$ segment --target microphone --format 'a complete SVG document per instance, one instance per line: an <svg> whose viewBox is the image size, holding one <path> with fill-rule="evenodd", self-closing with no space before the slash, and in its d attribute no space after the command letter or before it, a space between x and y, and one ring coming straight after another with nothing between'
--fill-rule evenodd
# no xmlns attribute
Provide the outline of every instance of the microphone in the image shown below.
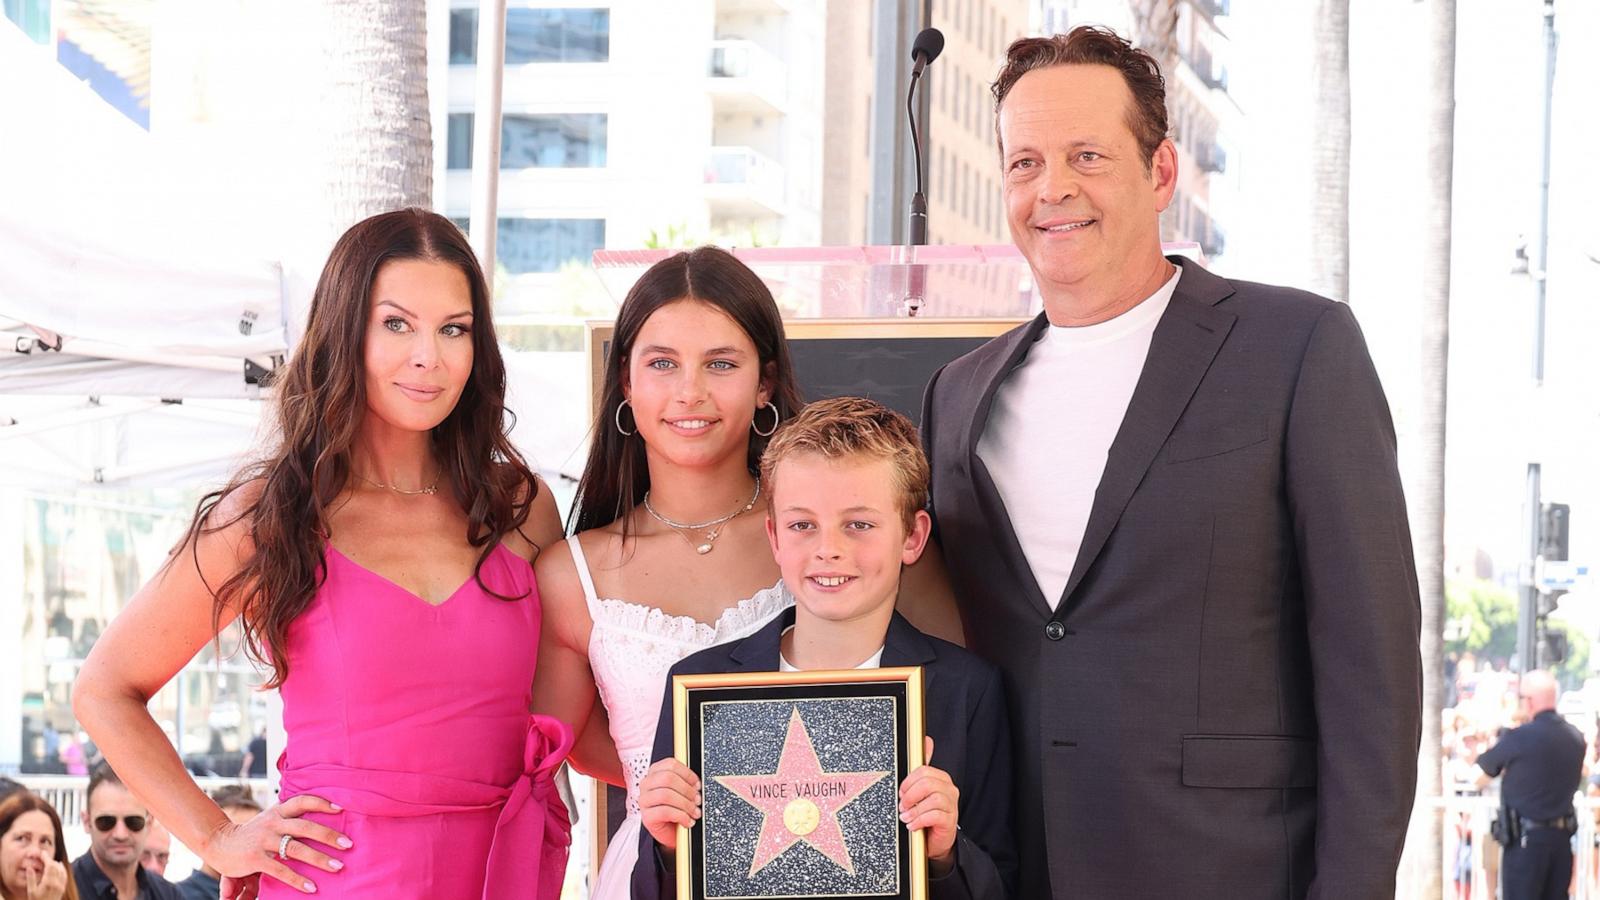
<svg viewBox="0 0 1600 900"><path fill-rule="evenodd" d="M921 30L914 40L912 50L912 57L914 64L912 74L913 79L919 78L926 66L931 64L941 53L946 39L939 30L931 27Z"/></svg>
<svg viewBox="0 0 1600 900"><path fill-rule="evenodd" d="M925 70L941 54L945 41L942 31L929 27L919 32L913 42L911 53L913 63L906 103L907 114L911 135L915 168L915 190L910 205L907 242L908 246L927 245L927 204L924 192L923 162L914 104L917 85ZM903 303L906 315L915 317L923 305L926 273L924 265L914 264L909 268L907 293Z"/></svg>
<svg viewBox="0 0 1600 900"><path fill-rule="evenodd" d="M915 117L914 100L917 85L926 68L941 54L946 39L938 29L929 27L919 32L914 40L911 53L913 64L907 98L907 114L910 127L914 156L916 188L911 203L908 244L924 246L927 242L927 212L924 191L923 164L919 131Z"/></svg>

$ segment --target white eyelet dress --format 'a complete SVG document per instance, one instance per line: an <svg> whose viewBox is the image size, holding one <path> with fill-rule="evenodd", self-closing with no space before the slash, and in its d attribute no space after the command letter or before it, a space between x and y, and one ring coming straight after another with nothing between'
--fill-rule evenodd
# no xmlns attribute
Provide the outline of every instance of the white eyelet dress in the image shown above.
<svg viewBox="0 0 1600 900"><path fill-rule="evenodd" d="M669 615L655 607L619 599L598 597L584 553L576 536L567 538L593 623L589 652L591 669L610 721L610 733L620 757L627 788L626 818L612 838L589 893L596 900L628 900L631 876L637 856L640 825L638 784L649 768L668 672L676 662L700 650L750 635L795 601L781 581L724 610L714 624L705 624L691 617Z"/></svg>

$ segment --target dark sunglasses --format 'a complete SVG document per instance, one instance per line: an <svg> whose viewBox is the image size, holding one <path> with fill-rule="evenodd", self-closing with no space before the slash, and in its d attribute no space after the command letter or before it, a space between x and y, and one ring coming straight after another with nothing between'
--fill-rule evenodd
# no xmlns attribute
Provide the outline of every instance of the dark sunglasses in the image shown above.
<svg viewBox="0 0 1600 900"><path fill-rule="evenodd" d="M109 832L116 827L118 817L111 815L101 815L93 818L92 822L97 830L101 832ZM122 822L130 832L136 833L142 831L145 827L147 820L145 816L131 815L122 817Z"/></svg>

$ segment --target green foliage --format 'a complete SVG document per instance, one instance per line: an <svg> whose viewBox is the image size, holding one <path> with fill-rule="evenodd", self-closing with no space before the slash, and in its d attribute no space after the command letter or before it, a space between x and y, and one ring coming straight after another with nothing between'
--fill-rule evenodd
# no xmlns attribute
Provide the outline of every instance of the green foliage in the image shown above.
<svg viewBox="0 0 1600 900"><path fill-rule="evenodd" d="M1500 658L1509 660L1516 652L1518 599L1513 592L1486 581L1451 581L1446 584L1447 617L1445 651L1449 653L1471 652L1482 662ZM1554 619L1547 622L1547 629L1566 634L1568 646L1567 658L1553 668L1553 672L1562 684L1572 687L1582 685L1589 675L1590 637L1567 620Z"/></svg>
<svg viewBox="0 0 1600 900"><path fill-rule="evenodd" d="M703 242L691 234L686 223L669 224L662 230L651 228L644 242L645 249L688 249L698 246Z"/></svg>
<svg viewBox="0 0 1600 900"><path fill-rule="evenodd" d="M1497 658L1508 659L1515 653L1517 626L1517 599L1512 593L1486 581L1449 581L1446 585L1447 622L1445 651L1457 654L1470 651L1481 660Z"/></svg>

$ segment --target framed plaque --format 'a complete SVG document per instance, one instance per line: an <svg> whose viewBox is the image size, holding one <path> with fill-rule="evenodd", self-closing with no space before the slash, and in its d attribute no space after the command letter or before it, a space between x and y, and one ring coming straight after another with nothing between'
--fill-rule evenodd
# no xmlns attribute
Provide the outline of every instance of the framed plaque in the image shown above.
<svg viewBox="0 0 1600 900"><path fill-rule="evenodd" d="M681 900L751 900L755 898L900 898L924 900L927 892L925 835L908 831L899 818L898 787L911 770L923 764L923 707L921 667L778 673L776 672L674 676L674 756L701 777L702 817L691 827L679 827L675 866Z"/></svg>

